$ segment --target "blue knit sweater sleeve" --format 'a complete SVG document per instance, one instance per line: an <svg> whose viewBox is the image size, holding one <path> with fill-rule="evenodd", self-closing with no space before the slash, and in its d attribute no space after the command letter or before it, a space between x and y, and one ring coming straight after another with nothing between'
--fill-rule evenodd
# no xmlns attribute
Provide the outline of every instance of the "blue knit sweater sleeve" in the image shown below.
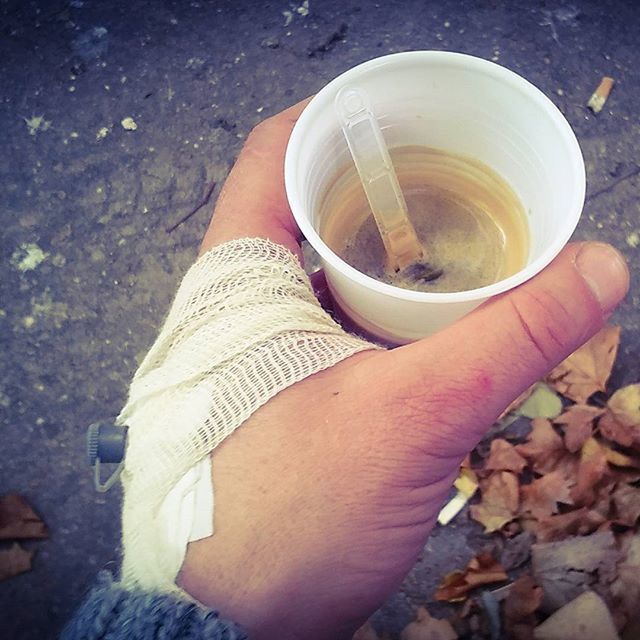
<svg viewBox="0 0 640 640"><path fill-rule="evenodd" d="M103 572L99 575L97 584L88 595L62 633L60 640L248 640L248 636L234 623L221 619L216 611L204 608L194 603L171 595L124 589L119 583L114 583L110 574Z"/></svg>

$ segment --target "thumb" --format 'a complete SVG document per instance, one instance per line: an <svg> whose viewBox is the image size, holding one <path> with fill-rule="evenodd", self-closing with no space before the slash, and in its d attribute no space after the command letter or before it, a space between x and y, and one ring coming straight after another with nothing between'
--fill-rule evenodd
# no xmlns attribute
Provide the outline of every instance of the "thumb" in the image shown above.
<svg viewBox="0 0 640 640"><path fill-rule="evenodd" d="M392 351L395 358L394 371L405 397L411 397L415 409L422 398L430 415L450 416L439 422L445 431L439 434L438 442L449 442L447 455L458 455L471 449L482 436L485 430L514 398L544 375L598 331L628 290L629 273L623 257L611 246L596 242L569 245L545 270L523 285L489 301L447 329L431 337Z"/></svg>

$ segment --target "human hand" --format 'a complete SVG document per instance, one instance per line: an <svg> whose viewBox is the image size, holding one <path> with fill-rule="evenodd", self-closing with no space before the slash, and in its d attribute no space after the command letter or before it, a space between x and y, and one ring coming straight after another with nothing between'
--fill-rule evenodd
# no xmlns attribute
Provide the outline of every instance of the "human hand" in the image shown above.
<svg viewBox="0 0 640 640"><path fill-rule="evenodd" d="M362 352L277 394L212 453L215 496L215 536L190 544L178 582L194 597L244 626L253 640L338 640L349 637L401 582L421 551L462 460L506 406L525 389L598 331L628 288L628 272L621 256L606 244L586 243L569 245L545 271L513 291L493 299L439 334L391 351ZM202 250L236 237L263 236L280 243L300 255L299 234L287 205L283 181L283 158L289 134L304 105L300 104L262 123L253 132L226 182Z"/></svg>

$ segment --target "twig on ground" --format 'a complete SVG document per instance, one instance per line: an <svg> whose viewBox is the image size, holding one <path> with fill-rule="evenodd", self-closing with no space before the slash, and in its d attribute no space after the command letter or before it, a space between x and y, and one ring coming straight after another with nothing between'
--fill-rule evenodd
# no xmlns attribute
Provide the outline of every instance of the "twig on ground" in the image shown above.
<svg viewBox="0 0 640 640"><path fill-rule="evenodd" d="M587 196L586 202L588 202L603 194L611 191L621 183L640 174L640 164L626 174L618 178L612 182L608 185L597 190Z"/></svg>
<svg viewBox="0 0 640 640"><path fill-rule="evenodd" d="M217 184L214 180L209 187L202 201L175 223L166 228L166 232L169 233L173 232L176 228L185 222L198 212L201 209L208 204L211 198L216 187Z"/></svg>

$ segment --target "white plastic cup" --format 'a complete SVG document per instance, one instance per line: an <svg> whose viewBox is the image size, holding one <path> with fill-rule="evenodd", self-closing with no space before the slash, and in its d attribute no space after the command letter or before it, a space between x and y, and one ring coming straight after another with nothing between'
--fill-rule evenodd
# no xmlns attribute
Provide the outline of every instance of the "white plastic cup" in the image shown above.
<svg viewBox="0 0 640 640"><path fill-rule="evenodd" d="M293 130L285 157L285 186L291 209L299 228L320 257L330 289L339 307L361 328L385 342L408 343L445 328L489 298L520 285L546 267L567 243L581 216L585 192L585 171L581 151L572 129L560 112L540 90L518 75L494 63L463 54L447 52L419 51L388 55L356 66L327 84L306 107ZM388 147L420 144L479 159L503 177L519 197L528 216L530 241L528 265L512 276L482 288L455 293L429 293L406 290L377 281L348 265L327 246L319 235L318 205L333 177L352 161L334 110L335 95L346 85L361 87L369 96Z"/></svg>

